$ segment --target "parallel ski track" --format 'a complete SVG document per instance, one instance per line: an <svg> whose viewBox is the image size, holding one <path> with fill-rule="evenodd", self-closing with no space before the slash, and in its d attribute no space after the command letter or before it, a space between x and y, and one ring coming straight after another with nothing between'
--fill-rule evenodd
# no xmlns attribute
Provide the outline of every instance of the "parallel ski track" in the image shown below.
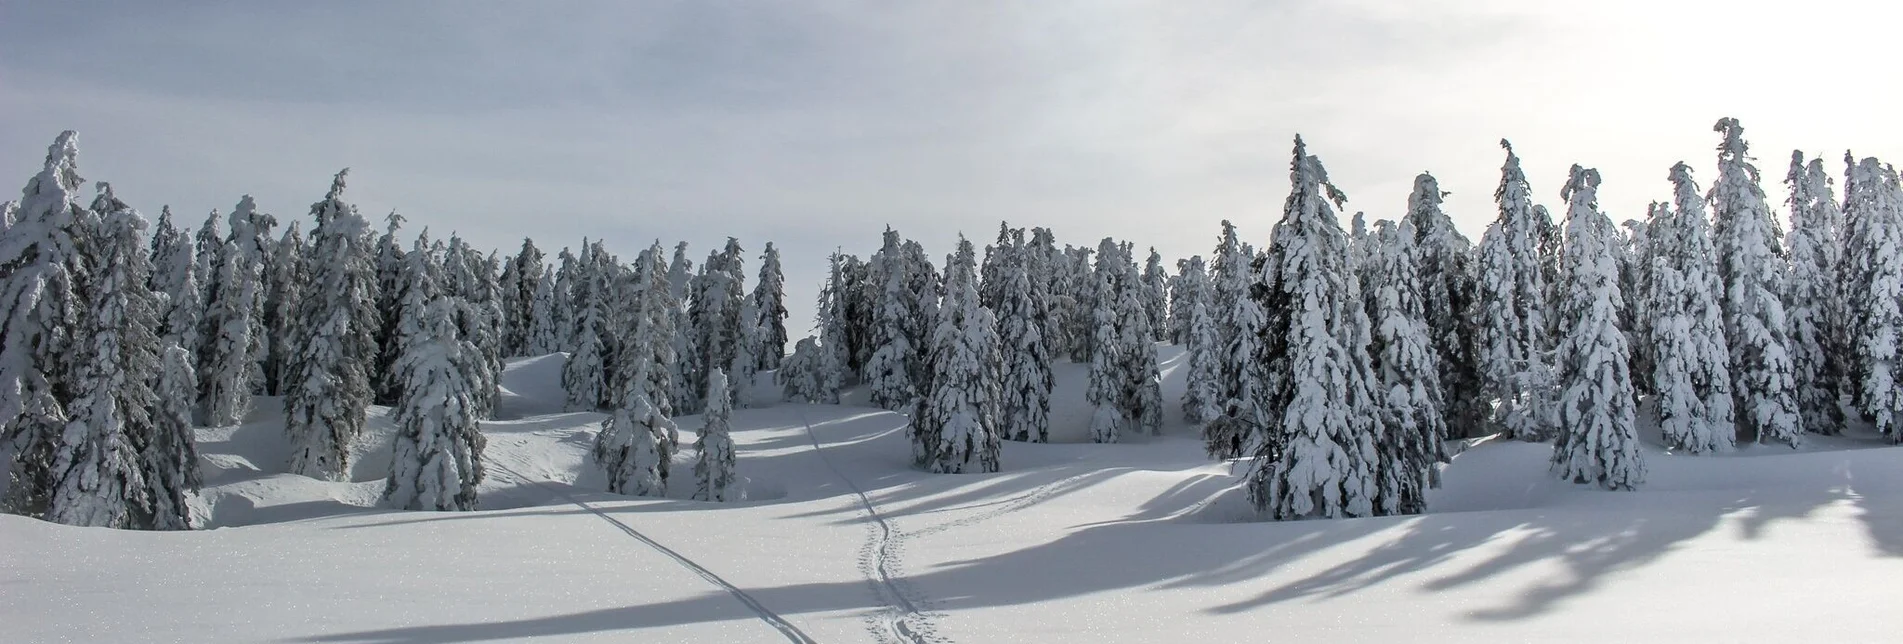
<svg viewBox="0 0 1903 644"><path fill-rule="evenodd" d="M862 489L831 462L805 415L802 411L799 418L817 455L823 464L854 493L871 527L862 559L862 567L875 584L877 593L890 610L884 612L884 627L899 641L914 644L929 644L946 641L931 634L930 616L919 608L893 571L899 565L895 553L901 535L885 518Z"/></svg>
<svg viewBox="0 0 1903 644"><path fill-rule="evenodd" d="M778 614L767 608L747 593L710 570L642 533L626 523L581 500L542 481L525 476L491 459L484 457L485 462L521 481L526 482L589 512L617 528L629 536L672 559L678 564L725 591L748 608L761 620L776 630L790 642L797 644L817 644L817 641Z"/></svg>

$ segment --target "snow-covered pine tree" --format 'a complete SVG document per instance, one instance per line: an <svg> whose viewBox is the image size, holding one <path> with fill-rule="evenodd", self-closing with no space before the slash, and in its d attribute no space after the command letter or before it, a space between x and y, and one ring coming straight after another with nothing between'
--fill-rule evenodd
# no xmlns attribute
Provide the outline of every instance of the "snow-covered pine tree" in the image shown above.
<svg viewBox="0 0 1903 644"><path fill-rule="evenodd" d="M1500 141L1507 154L1495 196L1499 213L1484 235L1478 254L1478 289L1476 341L1479 367L1486 390L1482 397L1496 402L1491 422L1513 437L1525 440L1544 440L1552 436L1550 337L1551 322L1548 304L1552 301L1542 251L1545 214L1531 203L1530 190L1519 160L1508 141ZM1449 438L1465 437L1476 430L1450 426Z"/></svg>
<svg viewBox="0 0 1903 644"><path fill-rule="evenodd" d="M1006 438L1018 441L1048 442L1050 397L1054 382L1051 366L1052 354L1042 335L1047 326L1047 302L1038 296L1027 265L1028 253L1021 237L1014 237L998 265L1000 285L997 330L1003 363L1001 370L999 433Z"/></svg>
<svg viewBox="0 0 1903 644"><path fill-rule="evenodd" d="M611 331L608 318L605 277L596 269L591 246L584 244L583 256L570 276L573 330L566 335L572 338L572 351L564 367L562 382L566 395L566 408L572 411L593 411L601 408L603 398L612 395L606 382L608 349L602 334Z"/></svg>
<svg viewBox="0 0 1903 644"><path fill-rule="evenodd" d="M1635 396L1651 394L1649 379L1644 375L1652 372L1651 319L1644 294L1649 292L1650 254L1650 241L1646 223L1635 219L1629 219L1618 225L1623 234L1615 235L1613 248L1620 271L1620 291L1626 295L1626 305L1620 314L1621 327L1627 335L1629 354L1629 373L1633 375Z"/></svg>
<svg viewBox="0 0 1903 644"><path fill-rule="evenodd" d="M1797 398L1805 430L1828 435L1840 434L1845 423L1840 399L1845 357L1850 348L1841 331L1838 299L1848 292L1838 281L1843 249L1839 244L1841 214L1820 157L1806 164L1802 151L1793 151L1786 182L1790 194L1789 271L1783 295L1789 327L1789 346L1795 371Z"/></svg>
<svg viewBox="0 0 1903 644"><path fill-rule="evenodd" d="M1382 418L1386 433L1379 445L1382 456L1377 511L1382 514L1418 514L1426 509L1425 490L1438 485L1438 463L1448 461L1442 442L1446 432L1443 408L1444 394L1440 386L1438 361L1419 288L1425 285L1415 261L1422 255L1414 248L1417 237L1412 220L1403 219L1392 234L1383 236L1388 247L1379 254L1380 263L1372 272L1373 280L1364 286L1375 293L1372 349L1378 369Z"/></svg>
<svg viewBox="0 0 1903 644"><path fill-rule="evenodd" d="M1611 490L1633 490L1643 481L1645 469L1634 424L1634 398L1629 378L1626 339L1617 322L1622 303L1615 255L1610 247L1617 232L1609 219L1598 210L1596 199L1599 177L1597 171L1574 166L1560 197L1569 202L1565 242L1567 304L1562 311L1562 324L1570 330L1560 342L1557 353L1559 395L1558 434L1552 457L1552 469L1560 479L1580 483L1594 483Z"/></svg>
<svg viewBox="0 0 1903 644"><path fill-rule="evenodd" d="M693 393L696 397L706 392L706 378L713 368L731 368L738 350L742 326L740 314L745 295L742 251L736 239L730 237L721 251L711 253L690 286L691 294L688 311L694 357L691 361L697 368L690 375ZM700 406L682 406L679 411L691 413L699 412Z"/></svg>
<svg viewBox="0 0 1903 644"><path fill-rule="evenodd" d="M299 315L304 336L292 339L300 354L291 364L285 403L287 432L293 449L290 472L333 481L348 472L349 447L362 433L372 393L370 374L377 352L376 333L380 328L375 291L377 276L366 220L342 196L348 169L338 174L324 200L313 204L311 211L316 223L311 235L311 280Z"/></svg>
<svg viewBox="0 0 1903 644"><path fill-rule="evenodd" d="M1162 256L1151 246L1141 277L1142 287L1140 293L1148 325L1152 331L1155 340L1168 340L1168 284L1169 276L1164 266Z"/></svg>
<svg viewBox="0 0 1903 644"><path fill-rule="evenodd" d="M505 323L502 353L507 356L546 355L536 351L534 337L538 322L538 304L545 269L542 252L525 236L521 249L506 264L513 277L502 282Z"/></svg>
<svg viewBox="0 0 1903 644"><path fill-rule="evenodd" d="M755 288L752 293L752 300L755 312L753 325L758 329L756 370L775 370L779 368L789 339L785 325L787 314L784 302L784 282L779 251L771 242L767 242L761 260L761 266Z"/></svg>
<svg viewBox="0 0 1903 644"><path fill-rule="evenodd" d="M200 300L207 309L217 287L216 280L217 270L222 258L223 241L218 229L220 215L218 210L212 209L194 235L195 261L194 274L200 276ZM210 339L202 336L199 343L202 347Z"/></svg>
<svg viewBox="0 0 1903 644"><path fill-rule="evenodd" d="M447 295L443 286L445 278L438 263L432 257L431 245L425 233L414 242L411 250L406 256L400 280L395 291L399 298L392 314L395 323L391 333L394 341L391 345L397 352L389 361L391 368L382 374L377 385L393 402L392 406L404 399L404 389L413 379L403 369L403 352L433 331L426 326L430 306Z"/></svg>
<svg viewBox="0 0 1903 644"><path fill-rule="evenodd" d="M594 461L607 473L607 490L612 493L637 496L664 496L673 450L668 437L678 431L673 423L637 388L630 390L611 416L603 420L593 448Z"/></svg>
<svg viewBox="0 0 1903 644"><path fill-rule="evenodd" d="M1191 329L1192 308L1199 303L1204 305L1206 314L1213 303L1209 278L1204 261L1199 255L1177 261L1177 275L1171 280L1170 295L1170 340L1172 344L1188 346Z"/></svg>
<svg viewBox="0 0 1903 644"><path fill-rule="evenodd" d="M931 387L914 426L915 453L926 454L925 466L935 473L996 472L999 468L1000 439L996 418L992 416L993 402L987 398L995 389L994 383L986 381L987 367L983 362L993 336L985 326L988 319L979 303L975 250L961 234L956 252L946 265L946 295L939 311L930 351Z"/></svg>
<svg viewBox="0 0 1903 644"><path fill-rule="evenodd" d="M835 360L830 351L823 348L814 337L809 336L796 343L794 353L787 357L774 375L774 380L782 389L782 400L787 402L820 403L837 404L837 384L827 382L828 377L837 378L837 373L827 371L829 361Z"/></svg>
<svg viewBox="0 0 1903 644"><path fill-rule="evenodd" d="M872 336L873 352L866 366L864 380L870 390L870 403L881 408L910 414L920 397L907 362L912 354L918 352L907 331L915 305L906 286L906 273L900 235L888 227L884 234L884 246L871 262L871 276L878 289L879 296L874 305L875 319ZM914 451L915 460L923 465L929 455L921 451Z"/></svg>
<svg viewBox="0 0 1903 644"><path fill-rule="evenodd" d="M664 417L671 412L675 385L668 365L674 361L674 305L665 261L662 256L665 250L657 241L637 256L629 286L624 295L629 305L627 317L621 324L625 336L613 364L619 372L612 380L619 384L623 403L627 402L627 389L636 388ZM675 440L671 433L667 439Z"/></svg>
<svg viewBox="0 0 1903 644"><path fill-rule="evenodd" d="M1004 284L1004 265L1007 260L1006 255L1012 252L1011 243L1013 232L1007 222L1001 221L998 236L994 244L985 247L983 260L980 266L979 289L980 305L985 308L995 310L1000 306ZM1018 235L1021 242L1021 228Z"/></svg>
<svg viewBox="0 0 1903 644"><path fill-rule="evenodd" d="M1161 381L1155 345L1158 333L1151 325L1151 319L1161 316L1163 306L1152 299L1152 288L1161 289L1161 283L1152 283L1147 275L1139 276L1133 263L1131 246L1126 243L1119 251L1124 267L1116 309L1118 313L1118 358L1124 362L1119 371L1126 379L1123 385L1123 408L1131 423L1131 429L1151 435L1160 434L1163 408L1160 386ZM1152 250L1150 260L1160 270L1160 257Z"/></svg>
<svg viewBox="0 0 1903 644"><path fill-rule="evenodd" d="M572 309L575 272L579 269L577 259L568 247L558 251L551 284L554 297L553 305L549 308L550 318L549 324L554 333L554 351L573 353L574 310Z"/></svg>
<svg viewBox="0 0 1903 644"><path fill-rule="evenodd" d="M1072 247L1067 244L1064 250L1064 260L1062 265L1064 292L1068 299L1059 300L1065 311L1064 321L1066 326L1064 334L1069 340L1067 350L1072 363L1087 363L1091 360L1095 338L1094 301L1096 286L1092 258L1093 250L1086 247Z"/></svg>
<svg viewBox="0 0 1903 644"><path fill-rule="evenodd" d="M270 294L270 280L274 274L275 243L271 236L277 222L274 216L259 211L251 195L244 195L227 218L230 231L228 241L235 242L257 272L257 294L251 301L252 309L247 319L251 326L248 356L251 361L249 381L252 394L268 394L268 380L265 370L276 339L271 336L266 317L271 308L268 298Z"/></svg>
<svg viewBox="0 0 1903 644"><path fill-rule="evenodd" d="M200 337L200 321L204 312L199 283L210 276L196 274L197 261L184 235L178 234L170 245L154 256L152 285L156 293L163 294L162 319L158 330L162 344L177 344L196 359Z"/></svg>
<svg viewBox="0 0 1903 644"><path fill-rule="evenodd" d="M1220 366L1216 401L1221 415L1206 420L1203 430L1206 451L1213 459L1224 460L1243 456L1248 443L1268 421L1260 405L1266 392L1268 374L1258 356L1263 348L1261 334L1267 322L1267 312L1259 301L1250 295L1250 284L1262 278L1251 265L1253 253L1242 248L1233 225L1225 220L1219 244L1215 251L1211 291L1216 309L1211 312L1220 348L1216 361Z"/></svg>
<svg viewBox="0 0 1903 644"><path fill-rule="evenodd" d="M151 235L149 257L154 268L148 287L154 294L168 294L161 297L168 297L173 289L170 280L174 273L169 268L176 259L175 254L190 252L190 245L186 236L175 225L169 205L164 205ZM0 222L0 235L11 225L17 206L15 201L0 203L0 208L5 216Z"/></svg>
<svg viewBox="0 0 1903 644"><path fill-rule="evenodd" d="M869 263L847 254L842 260L842 287L838 294L844 299L843 312L847 321L845 340L837 349L845 360L845 372L849 377L864 381L865 366L869 363L874 349L874 332L876 325L876 304L879 300L880 292L878 286L872 280Z"/></svg>
<svg viewBox="0 0 1903 644"><path fill-rule="evenodd" d="M1221 416L1220 386L1217 380L1221 372L1221 348L1208 301L1192 301L1187 316L1187 329L1183 335L1187 365L1186 388L1182 401L1183 417L1186 422L1199 425L1213 421Z"/></svg>
<svg viewBox="0 0 1903 644"><path fill-rule="evenodd" d="M286 366L298 352L290 339L301 336L302 332L294 328L299 321L297 314L302 302L304 283L309 278L304 259L305 245L301 234L299 222L293 221L287 227L282 237L273 247L274 256L269 264L270 275L265 276L265 330L274 340L268 343L263 370L266 392L271 395L283 395L286 372Z"/></svg>
<svg viewBox="0 0 1903 644"><path fill-rule="evenodd" d="M543 266L531 303L531 321L526 352L532 356L542 356L561 351L559 324L557 313L561 299L557 294L555 274L552 266Z"/></svg>
<svg viewBox="0 0 1903 644"><path fill-rule="evenodd" d="M187 530L192 528L191 515L186 498L186 492L197 492L202 484L192 423L193 409L197 386L192 357L188 351L174 343L167 343L162 354L155 390L156 400L152 412L153 433L140 452L144 482L153 505L151 529L160 530Z"/></svg>
<svg viewBox="0 0 1903 644"><path fill-rule="evenodd" d="M741 492L735 479L735 453L730 433L733 406L728 398L732 389L723 370L715 366L708 374L708 389L705 396L707 402L696 444L697 458L695 468L697 484L695 500L721 502L740 499Z"/></svg>
<svg viewBox="0 0 1903 644"><path fill-rule="evenodd" d="M87 211L78 204L77 134L66 130L50 145L43 169L26 184L12 223L0 239L0 326L0 428L4 428L0 448L0 461L11 465L2 502L6 512L43 517L55 484L55 451L67 425L66 407L78 375L66 369L69 354L82 353L72 345L81 293L78 286L85 267L75 228Z"/></svg>
<svg viewBox="0 0 1903 644"><path fill-rule="evenodd" d="M1329 182L1324 167L1297 136L1291 169L1292 190L1264 258L1262 284L1253 293L1269 316L1260 334L1263 344L1256 356L1270 374L1259 406L1265 424L1249 442L1252 459L1244 487L1255 510L1277 520L1370 515L1375 511L1379 457L1377 446L1380 429L1366 347L1360 343L1368 334L1365 308L1349 265L1347 233L1340 228L1335 211L1346 197Z"/></svg>
<svg viewBox="0 0 1903 644"><path fill-rule="evenodd" d="M1467 323L1464 312L1472 310L1477 288L1472 264L1472 243L1459 232L1442 208L1444 193L1431 173L1422 173L1416 177L1405 220L1416 230L1417 265L1422 279L1420 293L1433 344L1438 354L1439 379L1447 395L1443 409L1449 427L1460 427L1463 434L1480 431L1492 412L1485 400L1483 378L1477 361L1475 327Z"/></svg>
<svg viewBox="0 0 1903 644"><path fill-rule="evenodd" d="M376 304L380 322L376 334L378 348L377 357L370 374L375 387L374 399L378 404L391 405L395 403L399 381L393 376L396 361L401 354L401 343L397 336L406 279L405 274L411 259L401 246L398 235L405 218L393 210L386 217L386 229L375 244ZM426 227L412 246L413 251L418 248L427 253L429 248L428 231Z"/></svg>
<svg viewBox="0 0 1903 644"><path fill-rule="evenodd" d="M1903 384L1903 348L1896 339L1903 336L1903 208L1903 197L1895 170L1867 157L1851 168L1846 190L1847 202L1845 210L1854 224L1855 245L1851 247L1852 262L1861 261L1865 264L1846 268L1855 278L1857 305L1852 314L1855 321L1858 371L1862 379L1859 408L1874 421L1876 429L1903 444Z"/></svg>
<svg viewBox="0 0 1903 644"><path fill-rule="evenodd" d="M852 373L854 346L860 332L853 317L858 298L856 294L858 285L848 281L846 269L847 257L836 250L829 257L829 275L816 301L816 330L819 335L817 349L829 354L816 359L816 368L830 375L822 376L822 382L831 382L836 385L826 391L836 400L837 386L843 386L848 373Z"/></svg>
<svg viewBox="0 0 1903 644"><path fill-rule="evenodd" d="M1713 127L1724 136L1719 149L1719 177L1711 191L1720 268L1725 293L1723 301L1739 425L1760 443L1777 442L1797 447L1802 441L1802 422L1797 404L1795 368L1788 350L1787 322L1782 301L1785 272L1779 232L1761 187L1758 170L1747 158L1748 148L1737 120L1725 117Z"/></svg>
<svg viewBox="0 0 1903 644"><path fill-rule="evenodd" d="M1040 333L1052 361L1066 354L1069 342L1065 320L1069 307L1066 273L1061 268L1063 264L1062 251L1056 248L1053 232L1046 228L1031 228L1029 238L1023 251L1021 259L1039 301L1045 302L1046 317Z"/></svg>
<svg viewBox="0 0 1903 644"><path fill-rule="evenodd" d="M397 425L391 469L382 497L385 505L404 510L468 511L477 509L477 488L484 476L482 457L486 441L480 430L477 413L479 381L470 375L484 368L477 363L484 359L473 344L460 338L455 318L458 305L453 299L440 294L421 311L420 331L406 336L397 369L406 379L393 414Z"/></svg>
<svg viewBox="0 0 1903 644"><path fill-rule="evenodd" d="M201 322L206 342L198 355L201 392L199 398L200 416L206 426L219 427L240 424L251 409L254 371L251 349L258 345L249 337L255 327L249 322L259 291L258 269L235 242L227 241L219 252L220 262L215 282L218 286Z"/></svg>
<svg viewBox="0 0 1903 644"><path fill-rule="evenodd" d="M759 361L760 336L764 330L754 325L759 316L753 302L749 299L743 299L736 317L739 324L735 338L733 359L725 373L731 373L729 380L729 405L739 408L752 407L752 390L757 372L756 368Z"/></svg>
<svg viewBox="0 0 1903 644"><path fill-rule="evenodd" d="M157 434L151 413L158 401L148 379L159 370L155 301L147 285L150 278L143 218L113 196L109 186L102 182L94 213L105 212L95 232L97 271L92 277L84 342L75 347L86 356L70 409L71 420L54 445L52 473L54 480L44 519L68 525L122 528L149 528L154 525L153 504L142 466L141 452Z"/></svg>
<svg viewBox="0 0 1903 644"><path fill-rule="evenodd" d="M1644 308L1653 319L1650 341L1654 347L1652 374L1662 428L1669 444L1694 454L1727 449L1735 443L1736 427L1729 352L1722 312L1722 288L1706 205L1689 167L1679 162L1667 175L1674 185L1674 205L1657 207L1651 228L1657 251L1649 285L1653 290ZM1669 393L1659 388L1669 386L1677 390Z"/></svg>
<svg viewBox="0 0 1903 644"><path fill-rule="evenodd" d="M1131 379L1122 371L1128 364L1121 354L1124 348L1119 345L1121 338L1118 328L1119 281L1122 276L1119 248L1113 239L1105 237L1098 247L1096 270L1092 276L1093 291L1090 297L1092 328L1089 381L1085 396L1094 409L1090 426L1092 440L1099 443L1115 443L1130 422L1125 409L1126 397L1125 386Z"/></svg>

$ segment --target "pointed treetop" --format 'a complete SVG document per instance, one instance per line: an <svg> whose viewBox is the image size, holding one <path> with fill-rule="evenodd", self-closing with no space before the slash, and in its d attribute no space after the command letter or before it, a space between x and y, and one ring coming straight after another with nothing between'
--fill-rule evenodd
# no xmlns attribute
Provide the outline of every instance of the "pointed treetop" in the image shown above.
<svg viewBox="0 0 1903 644"><path fill-rule="evenodd" d="M326 200L340 200L346 184L346 178L350 168L346 167L339 171L334 177L332 186L326 196Z"/></svg>
<svg viewBox="0 0 1903 644"><path fill-rule="evenodd" d="M77 155L78 151L76 131L66 130L61 133L49 148L44 167L45 171L59 178L58 185L69 191L77 190L84 181L77 175Z"/></svg>

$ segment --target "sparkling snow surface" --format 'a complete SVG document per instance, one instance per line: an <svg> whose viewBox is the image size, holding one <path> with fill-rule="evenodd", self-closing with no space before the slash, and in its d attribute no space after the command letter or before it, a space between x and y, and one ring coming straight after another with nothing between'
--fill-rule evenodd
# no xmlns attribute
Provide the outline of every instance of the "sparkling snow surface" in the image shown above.
<svg viewBox="0 0 1903 644"><path fill-rule="evenodd" d="M1873 437L1810 438L1804 451L1754 446L1716 457L1669 456L1646 434L1649 478L1639 492L1608 492L1549 479L1547 445L1481 441L1461 449L1424 517L1275 523L1252 522L1228 464L1209 463L1174 405L1183 388L1179 351L1160 346L1168 436L1116 445L1088 445L1083 365L1059 363L1052 446L1006 442L998 475L933 475L912 469L901 416L864 407L786 405L736 411L733 432L746 502L694 503L690 447L674 463L669 499L626 498L602 493L602 476L583 460L601 414L560 412L560 356L514 361L506 377L500 420L484 424L491 463L477 513L394 512L373 507L389 465L390 422L377 407L346 484L282 474L287 451L275 400L262 400L247 426L199 431L207 487L195 507L203 532L151 533L72 528L0 515L0 642L285 642L406 643L516 641L577 642L1162 642L1205 641L1456 642L1888 641L1897 637L1890 599L1903 567L1903 452ZM701 420L683 416L681 432L689 437Z"/></svg>

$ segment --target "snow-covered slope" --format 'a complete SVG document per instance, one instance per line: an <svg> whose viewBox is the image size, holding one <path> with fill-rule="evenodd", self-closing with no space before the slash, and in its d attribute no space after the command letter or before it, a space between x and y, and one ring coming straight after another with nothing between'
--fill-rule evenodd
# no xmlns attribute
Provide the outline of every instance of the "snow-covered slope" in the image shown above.
<svg viewBox="0 0 1903 644"><path fill-rule="evenodd" d="M1005 444L1003 473L935 476L909 468L902 416L863 407L784 405L737 411L734 434L748 501L722 504L691 502L691 449L675 466L670 500L609 496L584 457L600 414L560 412L559 355L511 363L499 420L484 424L491 463L479 513L392 512L374 507L388 467L389 424L376 409L348 483L323 482L282 474L285 449L274 400L263 400L246 426L200 432L208 485L195 510L209 531L148 533L73 528L0 515L0 641L358 642L573 641L722 642L1588 641L1890 641L1896 637L1886 599L1903 570L1903 453L1868 437L1814 440L1807 451L1751 446L1727 456L1694 458L1649 451L1650 481L1639 493L1611 493L1554 482L1546 473L1548 446L1484 441L1464 447L1421 517L1268 523L1251 520L1229 464L1209 463L1186 426L1118 445L1086 445L1081 366L1060 364L1053 445ZM1162 351L1168 399L1181 394L1177 352Z"/></svg>

